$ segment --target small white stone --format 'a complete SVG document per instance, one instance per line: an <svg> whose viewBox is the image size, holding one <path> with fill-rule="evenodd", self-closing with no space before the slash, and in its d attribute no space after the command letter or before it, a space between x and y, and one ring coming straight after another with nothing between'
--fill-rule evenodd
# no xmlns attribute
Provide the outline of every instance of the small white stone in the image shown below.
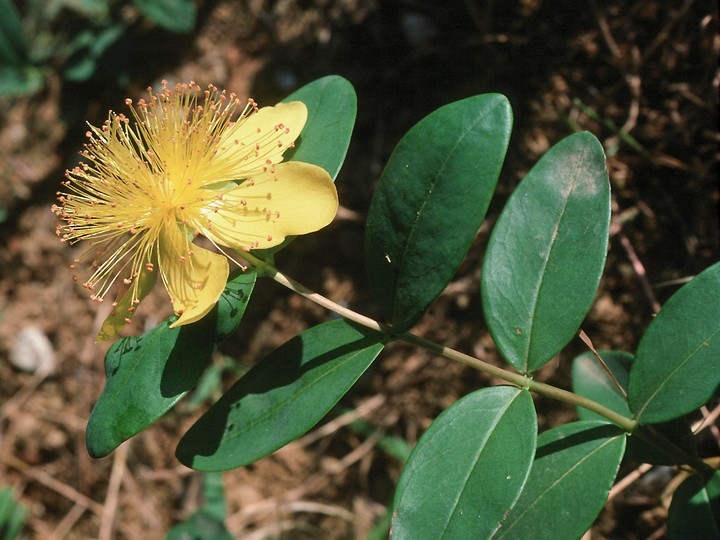
<svg viewBox="0 0 720 540"><path fill-rule="evenodd" d="M24 328L19 332L10 352L10 363L15 367L21 370L32 373L51 373L55 368L56 362L54 352L51 344L48 338L40 329L35 326L29 326Z"/></svg>

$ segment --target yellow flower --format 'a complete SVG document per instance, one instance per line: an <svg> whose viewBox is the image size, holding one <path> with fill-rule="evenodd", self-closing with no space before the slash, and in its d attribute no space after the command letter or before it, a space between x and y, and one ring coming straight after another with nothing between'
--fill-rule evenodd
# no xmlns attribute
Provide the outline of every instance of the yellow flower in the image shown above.
<svg viewBox="0 0 720 540"><path fill-rule="evenodd" d="M308 111L302 102L285 103L259 109L252 99L244 106L234 94L227 95L211 85L205 91L193 82L169 89L164 81L161 92L134 104L126 99L132 118L112 112L101 128L91 126L83 156L88 160L66 173L65 192L58 193L60 203L52 209L62 220L57 232L65 242L88 241L92 246L72 267L88 259L93 273L83 285L93 292L91 298L102 301L116 282L125 284L98 336L100 340L116 337L120 328L129 321L139 301L151 290L159 274L179 317L172 327L197 321L211 310L226 285L229 271L227 257L197 246L192 240L202 234L223 253L221 246L240 251L268 248L280 244L287 236L314 232L331 222L337 210L337 193L328 172L317 166L300 162L281 162L283 153L294 144L306 121Z"/></svg>

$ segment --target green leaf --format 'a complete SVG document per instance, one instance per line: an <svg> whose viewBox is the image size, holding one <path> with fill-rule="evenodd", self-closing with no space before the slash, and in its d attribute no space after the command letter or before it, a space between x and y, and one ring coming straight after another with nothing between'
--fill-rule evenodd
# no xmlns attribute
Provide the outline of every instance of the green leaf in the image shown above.
<svg viewBox="0 0 720 540"><path fill-rule="evenodd" d="M185 411L194 411L216 394L220 393L222 389L222 377L224 370L223 366L216 364L212 364L204 370L196 385L195 389L183 404Z"/></svg>
<svg viewBox="0 0 720 540"><path fill-rule="evenodd" d="M61 8L71 10L81 16L82 18L92 20L94 24L99 21L108 20L110 15L110 0L64 0L60 6Z"/></svg>
<svg viewBox="0 0 720 540"><path fill-rule="evenodd" d="M399 333L412 326L447 285L464 258L481 224L495 188L508 144L512 122L512 112L506 97L496 94L485 94L454 102L435 111L415 125L399 142L381 176L369 210L365 239L367 271L372 291L385 316Z"/></svg>
<svg viewBox="0 0 720 540"><path fill-rule="evenodd" d="M631 372L628 391L629 405L639 423L646 424L662 422L690 412L707 402L716 392L720 383L720 370L717 365L720 354L720 263L716 263L698 275L673 295L650 324L640 341Z"/></svg>
<svg viewBox="0 0 720 540"><path fill-rule="evenodd" d="M537 453L527 482L517 502L502 523L495 538L525 538L542 539L579 538L592 524L604 505L623 456L626 434L614 426L601 421L582 421L562 425L542 433L538 438Z"/></svg>
<svg viewBox="0 0 720 540"><path fill-rule="evenodd" d="M95 73L98 65L103 59L105 53L122 35L125 31L125 26L118 24L99 31L88 30L78 34L70 45L73 50L63 66L62 73L64 79L73 82L82 82L91 78Z"/></svg>
<svg viewBox="0 0 720 540"><path fill-rule="evenodd" d="M572 373L573 389L576 393L600 403L620 414L628 417L632 416L626 399L607 374L592 353L586 352L576 357L573 362ZM653 437L653 433L648 433L641 427L628 438L625 457L633 461L662 465L672 465L686 463L649 442ZM695 444L689 421L683 417L670 422L652 426L660 435L677 446L689 455L696 455ZM622 388L627 391L630 368L633 358L631 354L620 351L601 351L599 353ZM580 420L604 420L603 416L578 406L577 411Z"/></svg>
<svg viewBox="0 0 720 540"><path fill-rule="evenodd" d="M629 418L632 416L625 396L617 387L591 352L586 352L574 358L572 366L572 381L573 391L605 406L616 412ZM631 354L620 351L608 351L602 350L598 353L624 391L626 391L629 374L630 364L633 358ZM577 408L578 417L582 420L604 420L603 416L578 406Z"/></svg>
<svg viewBox="0 0 720 540"><path fill-rule="evenodd" d="M532 399L528 391L511 387L494 387L480 390L464 397L443 412L433 423L420 440L403 471L395 494L392 539L443 538L487 538L496 530L503 517L517 499L530 471L536 443L537 421Z"/></svg>
<svg viewBox="0 0 720 540"><path fill-rule="evenodd" d="M11 487L6 487L0 490L0 537L4 540L13 540L19 537L25 524L28 514L26 507L18 502L15 497Z"/></svg>
<svg viewBox="0 0 720 540"><path fill-rule="evenodd" d="M331 75L319 79L302 87L283 100L283 102L302 101L308 108L308 119L294 148L283 154L286 160L300 161L317 165L328 171L332 178L336 178L345 159L350 142L357 111L357 99L353 86L345 79L339 76Z"/></svg>
<svg viewBox="0 0 720 540"><path fill-rule="evenodd" d="M163 28L170 31L180 33L187 33L194 29L196 17L196 13L195 0L133 0L133 2L143 14Z"/></svg>
<svg viewBox="0 0 720 540"><path fill-rule="evenodd" d="M234 539L225 526L226 506L221 474L208 473L203 476L203 495L205 502L202 508L192 514L188 521L177 525L171 529L166 537L166 540L230 540Z"/></svg>
<svg viewBox="0 0 720 540"><path fill-rule="evenodd" d="M365 439L373 437L378 437L376 447L389 455L402 462L406 462L412 450L412 448L405 438L383 434L382 430L376 427L371 423L365 420L360 419L353 422L349 425L350 429ZM343 412L350 412L349 408L348 410Z"/></svg>
<svg viewBox="0 0 720 540"><path fill-rule="evenodd" d="M716 472L708 479L704 479L701 475L695 474L685 479L675 492L668 512L667 531L667 539L672 540L715 540L720 537L720 472Z"/></svg>
<svg viewBox="0 0 720 540"><path fill-rule="evenodd" d="M19 96L33 94L42 88L45 81L45 77L42 70L31 66L25 66L5 65L0 68L0 96Z"/></svg>
<svg viewBox="0 0 720 540"><path fill-rule="evenodd" d="M209 514L214 516L221 521L225 519L226 515L226 506L223 483L221 474L217 473L205 473L203 476L203 488L204 508Z"/></svg>
<svg viewBox="0 0 720 540"><path fill-rule="evenodd" d="M592 134L584 132L569 136L550 149L530 171L509 199L492 233L483 265L482 280L482 300L487 325L500 351L510 364L523 373L529 373L546 363L573 338L591 305L600 280L606 256L610 218L610 190L602 146Z"/></svg>
<svg viewBox="0 0 720 540"><path fill-rule="evenodd" d="M25 63L27 59L27 53L26 44L23 33L23 24L20 15L14 5L12 0L0 0L0 64L13 64L20 65Z"/></svg>
<svg viewBox="0 0 720 540"><path fill-rule="evenodd" d="M382 334L354 325L342 319L337 319L306 330L280 347L255 366L226 392L188 431L181 440L176 451L177 458L187 466L197 470L210 471L228 470L251 463L269 454L303 434L318 422L352 386L382 350L384 338Z"/></svg>
<svg viewBox="0 0 720 540"><path fill-rule="evenodd" d="M690 422L686 417L680 417L668 422L646 426L639 426L629 437L625 457L629 460L657 465L685 465L688 461L688 456L692 458L697 457L697 446ZM671 451L667 446L668 441L682 452L680 454L675 450ZM661 442L654 442L659 438Z"/></svg>
<svg viewBox="0 0 720 540"><path fill-rule="evenodd" d="M168 533L164 540L232 540L235 538L226 528L224 522L219 520L204 509L201 509L192 514L188 521L174 526Z"/></svg>
<svg viewBox="0 0 720 540"><path fill-rule="evenodd" d="M127 337L113 344L105 358L106 384L92 412L87 426L86 441L89 453L94 457L102 457L113 451L119 444L145 429L168 411L195 385L216 345L226 338L238 325L243 315L256 279L255 270L249 270L230 279L214 310L196 323L170 329L169 325L176 317L170 318L142 336Z"/></svg>
<svg viewBox="0 0 720 540"><path fill-rule="evenodd" d="M390 531L392 516L392 510L389 506L383 514L375 523L370 531L366 535L364 540L387 540L390 535Z"/></svg>

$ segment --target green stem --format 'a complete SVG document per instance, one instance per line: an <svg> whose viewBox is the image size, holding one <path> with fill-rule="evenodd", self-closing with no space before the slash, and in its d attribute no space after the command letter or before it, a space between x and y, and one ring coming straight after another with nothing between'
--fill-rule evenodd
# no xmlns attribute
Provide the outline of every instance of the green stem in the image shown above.
<svg viewBox="0 0 720 540"><path fill-rule="evenodd" d="M580 406L603 416L627 432L632 432L636 426L636 422L594 401L579 395L535 380L527 376L498 367L466 354L436 343L428 341L423 338L410 333L405 333L395 336L401 340L413 344L447 358L494 376L521 387L527 388L531 391L576 406Z"/></svg>
<svg viewBox="0 0 720 540"><path fill-rule="evenodd" d="M280 284L302 296L351 321L384 334L393 339L397 339L422 348L431 352L501 379L515 385L554 399L590 410L606 418L627 432L632 432L636 427L636 422L596 402L579 395L535 380L522 374L504 369L453 349L427 340L409 332L398 334L394 332L391 326L383 324L338 304L304 286L281 272L270 264L248 253L244 253L242 257L264 274Z"/></svg>

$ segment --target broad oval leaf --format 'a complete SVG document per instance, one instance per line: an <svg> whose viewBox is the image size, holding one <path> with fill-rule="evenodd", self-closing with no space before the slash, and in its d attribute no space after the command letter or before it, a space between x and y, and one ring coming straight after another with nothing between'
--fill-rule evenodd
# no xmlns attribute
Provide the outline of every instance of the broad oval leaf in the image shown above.
<svg viewBox="0 0 720 540"><path fill-rule="evenodd" d="M283 100L283 102L302 101L308 109L308 118L295 147L284 153L284 159L305 162L317 165L328 171L332 179L336 178L345 159L349 146L357 112L357 99L353 86L345 79L336 75L330 75L314 81L300 88Z"/></svg>
<svg viewBox="0 0 720 540"><path fill-rule="evenodd" d="M667 536L668 540L715 540L720 537L720 472L716 472L707 479L698 474L694 474L685 479L675 492L668 511Z"/></svg>
<svg viewBox="0 0 720 540"><path fill-rule="evenodd" d="M630 353L619 351L610 351L602 350L597 352L603 360L622 390L618 388L594 355L589 351L579 355L573 360L572 369L572 387L576 393L593 400L628 418L632 416L625 395L630 367L633 357ZM578 417L582 420L606 420L601 415L578 406L577 408Z"/></svg>
<svg viewBox="0 0 720 540"><path fill-rule="evenodd" d="M86 442L89 453L95 458L107 455L123 442L145 429L163 415L195 385L216 345L225 339L240 323L256 279L256 271L250 270L238 275L229 281L215 308L201 320L193 324L169 329L169 324L176 320L174 316L143 335L124 338L114 343L107 353L105 361L106 383L89 419L86 434Z"/></svg>
<svg viewBox="0 0 720 540"><path fill-rule="evenodd" d="M420 440L410 457L402 474L395 494L392 533L392 539L445 538L489 538L518 497L530 471L536 443L537 421L532 399L528 391L511 387L495 387L480 390L462 398L438 416Z"/></svg>
<svg viewBox="0 0 720 540"><path fill-rule="evenodd" d="M437 110L419 122L399 142L383 172L369 209L365 239L367 271L373 293L389 323L399 332L407 330L419 319L430 304L444 289L463 260L481 224L495 188L510 136L512 117L510 105L503 95L485 94L452 103Z"/></svg>
<svg viewBox="0 0 720 540"><path fill-rule="evenodd" d="M216 471L232 469L251 463L269 454L303 434L323 418L371 364L383 348L384 335L339 319L310 328L289 341L266 357L249 371L222 396L188 431L181 440L176 451L177 458L187 466L200 471Z"/></svg>
<svg viewBox="0 0 720 540"><path fill-rule="evenodd" d="M603 147L591 133L583 132L569 136L550 149L523 179L509 199L491 235L482 270L482 298L486 322L499 350L511 365L523 373L529 373L546 363L572 339L590 307L599 283L606 256L610 218L610 190Z"/></svg>
<svg viewBox="0 0 720 540"><path fill-rule="evenodd" d="M519 498L493 538L519 538L550 539L579 538L592 524L604 505L623 456L626 438L625 433L615 426L602 421L581 421L562 425L544 432L538 437L536 454L529 477Z"/></svg>
<svg viewBox="0 0 720 540"><path fill-rule="evenodd" d="M716 263L698 275L673 295L650 324L640 341L630 374L628 393L629 405L639 423L652 424L672 419L692 411L707 402L717 391L720 384L720 370L717 365L720 354L720 263Z"/></svg>

